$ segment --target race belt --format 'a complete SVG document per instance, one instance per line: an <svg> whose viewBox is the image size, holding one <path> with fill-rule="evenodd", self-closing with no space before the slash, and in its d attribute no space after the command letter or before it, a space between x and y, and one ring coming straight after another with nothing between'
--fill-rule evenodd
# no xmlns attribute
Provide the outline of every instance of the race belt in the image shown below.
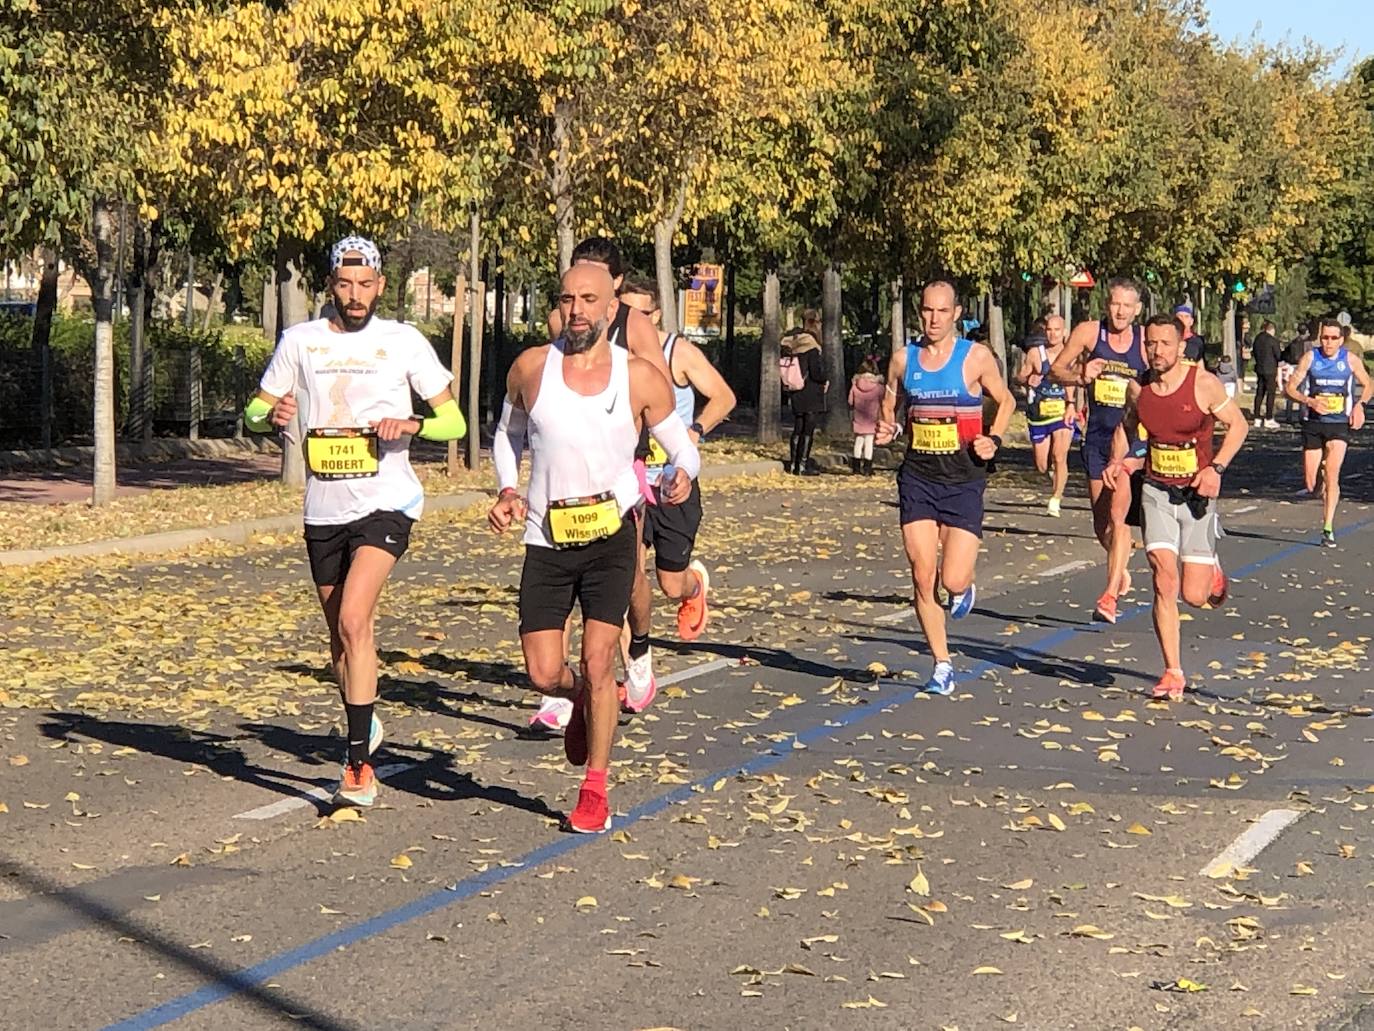
<svg viewBox="0 0 1374 1031"><path fill-rule="evenodd" d="M549 501L547 515L552 543L558 548L579 546L614 535L623 526L618 502L613 492L607 491L593 496Z"/></svg>
<svg viewBox="0 0 1374 1031"><path fill-rule="evenodd" d="M1152 471L1161 476L1170 477L1191 477L1199 471L1197 452L1195 442L1172 444L1151 442L1149 446L1149 458Z"/></svg>
<svg viewBox="0 0 1374 1031"><path fill-rule="evenodd" d="M926 454L955 454L962 450L956 417L940 418L925 418L913 417L911 421L911 449L916 452Z"/></svg>
<svg viewBox="0 0 1374 1031"><path fill-rule="evenodd" d="M1127 398L1128 380L1120 378L1099 376L1093 383L1093 398L1096 403L1105 406L1121 408L1125 406Z"/></svg>
<svg viewBox="0 0 1374 1031"><path fill-rule="evenodd" d="M375 477L379 468L378 441L376 431L370 428L322 428L309 430L306 437L306 463L312 474L321 480L337 480Z"/></svg>
<svg viewBox="0 0 1374 1031"><path fill-rule="evenodd" d="M1038 403L1039 414L1042 419L1048 419L1055 418L1062 419L1067 409L1066 398L1041 398Z"/></svg>
<svg viewBox="0 0 1374 1031"><path fill-rule="evenodd" d="M1313 396L1317 403L1317 410L1319 415L1345 415L1346 401L1346 395L1342 393L1319 393Z"/></svg>

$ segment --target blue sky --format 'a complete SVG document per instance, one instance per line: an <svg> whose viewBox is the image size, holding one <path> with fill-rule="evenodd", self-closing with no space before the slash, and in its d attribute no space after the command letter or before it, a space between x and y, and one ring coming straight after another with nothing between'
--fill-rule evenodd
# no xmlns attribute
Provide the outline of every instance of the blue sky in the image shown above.
<svg viewBox="0 0 1374 1031"><path fill-rule="evenodd" d="M1249 39L1258 26L1258 37L1266 42L1277 43L1286 39L1296 44L1307 38L1326 48L1345 48L1346 54L1342 67L1355 60L1374 55L1374 0L1205 0L1212 29L1224 40Z"/></svg>

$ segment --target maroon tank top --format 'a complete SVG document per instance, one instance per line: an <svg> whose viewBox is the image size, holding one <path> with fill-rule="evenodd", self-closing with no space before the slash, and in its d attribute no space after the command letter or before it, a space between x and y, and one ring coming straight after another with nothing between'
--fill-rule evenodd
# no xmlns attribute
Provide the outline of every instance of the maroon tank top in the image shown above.
<svg viewBox="0 0 1374 1031"><path fill-rule="evenodd" d="M1141 389L1137 403L1137 415L1148 436L1147 479L1163 485L1187 485L1199 471L1212 463L1215 416L1199 406L1196 396L1197 365L1190 365L1184 380L1176 391L1166 394L1157 393L1153 381Z"/></svg>

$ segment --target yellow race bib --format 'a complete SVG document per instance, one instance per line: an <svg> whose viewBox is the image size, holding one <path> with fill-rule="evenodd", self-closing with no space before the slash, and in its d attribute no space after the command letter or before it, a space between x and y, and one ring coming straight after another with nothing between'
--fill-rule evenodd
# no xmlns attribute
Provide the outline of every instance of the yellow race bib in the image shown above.
<svg viewBox="0 0 1374 1031"><path fill-rule="evenodd" d="M323 428L310 430L306 438L306 463L312 474L321 480L335 480L376 477L379 467L378 442L375 430L368 428Z"/></svg>
<svg viewBox="0 0 1374 1031"><path fill-rule="evenodd" d="M551 539L555 547L563 548L582 545L614 535L621 527L622 521L618 502L613 492L604 492L591 497L565 499L549 502L547 515Z"/></svg>
<svg viewBox="0 0 1374 1031"><path fill-rule="evenodd" d="M1128 381L1120 378L1099 376L1093 383L1093 397L1095 402L1101 405L1113 407L1125 407L1127 397Z"/></svg>
<svg viewBox="0 0 1374 1031"><path fill-rule="evenodd" d="M1062 398L1044 398L1039 401L1039 414L1042 419L1062 419L1066 411L1066 400Z"/></svg>
<svg viewBox="0 0 1374 1031"><path fill-rule="evenodd" d="M649 444L649 452L645 460L646 467L660 469L668 463L668 455L656 438L650 437Z"/></svg>
<svg viewBox="0 0 1374 1031"><path fill-rule="evenodd" d="M1150 443L1149 456L1151 469L1160 476L1169 477L1190 477L1198 473L1198 463L1196 445L1192 442L1183 444Z"/></svg>
<svg viewBox="0 0 1374 1031"><path fill-rule="evenodd" d="M917 452L928 454L955 454L961 450L957 421L953 417L946 419L913 419L911 423L911 449Z"/></svg>
<svg viewBox="0 0 1374 1031"><path fill-rule="evenodd" d="M1314 396L1318 404L1317 410L1320 415L1345 415L1346 399L1346 394L1318 394Z"/></svg>

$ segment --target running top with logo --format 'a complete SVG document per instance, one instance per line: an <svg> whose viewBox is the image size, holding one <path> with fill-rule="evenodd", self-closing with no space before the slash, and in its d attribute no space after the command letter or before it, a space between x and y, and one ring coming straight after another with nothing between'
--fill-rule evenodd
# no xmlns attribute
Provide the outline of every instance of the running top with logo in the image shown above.
<svg viewBox="0 0 1374 1031"><path fill-rule="evenodd" d="M542 547L572 547L613 535L641 496L633 465L637 436L631 404L627 349L611 347L611 370L606 388L594 395L582 395L571 389L564 380L564 357L561 339L550 345L534 406L527 412L531 463L524 544Z"/></svg>
<svg viewBox="0 0 1374 1031"><path fill-rule="evenodd" d="M1348 424L1354 401L1354 377L1350 367L1350 354L1343 346L1332 358L1326 358L1319 348L1311 352L1312 361L1303 390L1316 401L1318 406L1315 410L1309 406L1306 412L1306 420L1329 424Z"/></svg>
<svg viewBox="0 0 1374 1031"><path fill-rule="evenodd" d="M1041 385L1028 388L1027 405L1028 409L1027 422L1033 425L1046 425L1058 422L1062 423L1067 410L1067 390L1063 385L1053 382L1050 378L1051 364L1046 346L1042 344L1038 345L1040 361L1039 373L1042 378Z"/></svg>
<svg viewBox="0 0 1374 1031"><path fill-rule="evenodd" d="M674 349L679 335L671 332L663 342L665 363L670 372L670 382L674 393L675 412L685 426L690 427L695 418L695 392L691 385L681 386L672 377L672 362ZM666 453L656 440L651 438L649 444L649 453L646 459L646 473L647 481L650 485L657 486L661 479L668 457Z"/></svg>
<svg viewBox="0 0 1374 1031"><path fill-rule="evenodd" d="M1211 466L1213 458L1215 415L1197 405L1196 384L1199 365L1189 363L1185 378L1178 389L1168 394L1157 393L1154 382L1142 388L1137 401L1137 417L1147 435L1148 453L1145 472L1147 480L1162 486L1187 486L1200 470Z"/></svg>
<svg viewBox="0 0 1374 1031"><path fill-rule="evenodd" d="M901 470L935 482L962 483L986 479L986 464L975 458L971 448L972 441L983 432L982 391L970 392L965 380L964 366L973 344L966 338L956 338L949 359L940 369L932 371L922 367L920 358L926 349L919 341L908 343L904 386L908 400L907 417L909 446Z"/></svg>
<svg viewBox="0 0 1374 1031"><path fill-rule="evenodd" d="M1110 438L1123 419L1129 381L1141 382L1148 366L1141 351L1141 329L1132 325L1131 344L1124 354L1115 350L1109 343L1107 323L1103 320L1099 325L1098 337L1093 349L1086 357L1086 361L1101 359L1107 362L1102 372L1088 387L1088 416L1086 434L1087 439Z"/></svg>
<svg viewBox="0 0 1374 1031"><path fill-rule="evenodd" d="M423 490L409 462L409 436L384 443L368 425L386 418L409 419L413 413L412 392L427 400L450 388L453 374L442 366L428 340L414 327L374 316L360 331L335 331L327 318L300 324L285 330L261 382L261 390L277 398L293 392L297 400L307 471L303 521L316 525L341 525L378 511L398 511L418 520L423 508Z"/></svg>

